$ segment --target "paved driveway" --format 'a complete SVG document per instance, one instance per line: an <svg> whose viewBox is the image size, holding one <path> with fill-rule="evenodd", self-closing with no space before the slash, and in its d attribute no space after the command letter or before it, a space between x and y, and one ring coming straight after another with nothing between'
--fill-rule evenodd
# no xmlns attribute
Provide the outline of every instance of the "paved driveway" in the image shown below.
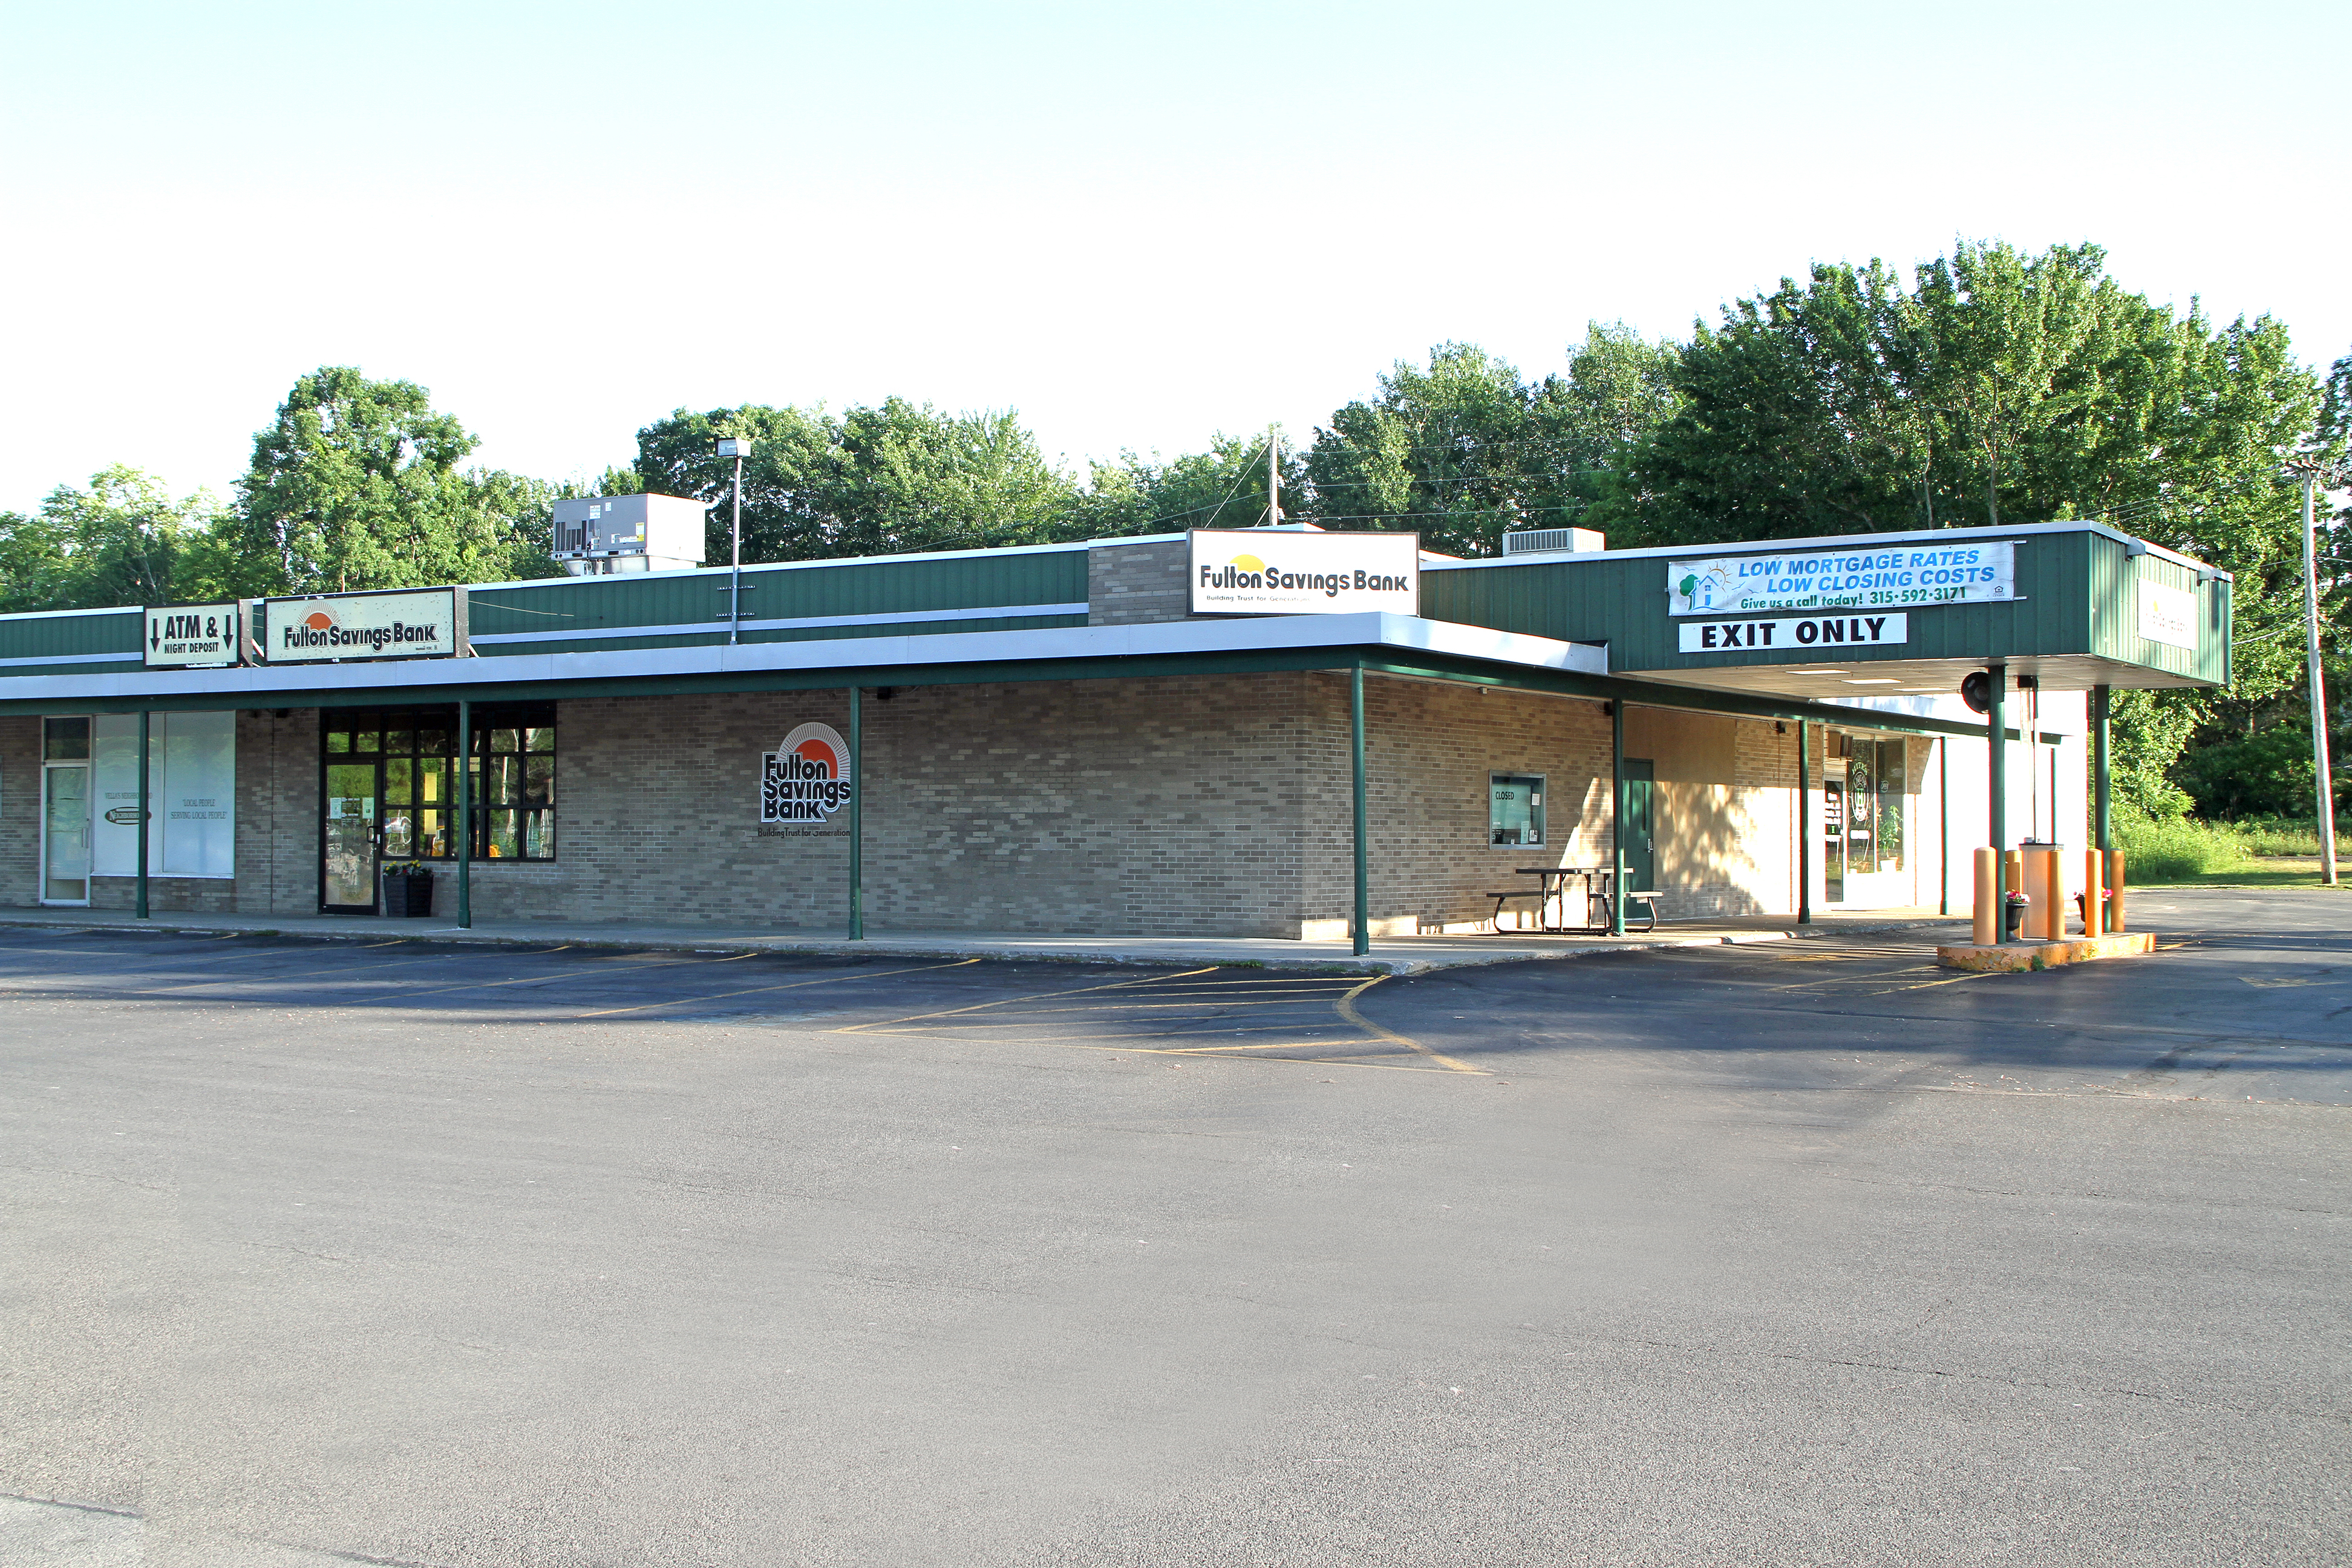
<svg viewBox="0 0 2352 1568"><path fill-rule="evenodd" d="M0 932L0 1562L94 1564L1516 1563L2338 1563L2347 1556L2346 1226L2352 966L2337 896L2201 891L2137 897L2139 923L2195 933L2154 959L2016 976L1954 976L1891 938L1629 954L1375 981L1265 972L381 946L43 931Z"/></svg>

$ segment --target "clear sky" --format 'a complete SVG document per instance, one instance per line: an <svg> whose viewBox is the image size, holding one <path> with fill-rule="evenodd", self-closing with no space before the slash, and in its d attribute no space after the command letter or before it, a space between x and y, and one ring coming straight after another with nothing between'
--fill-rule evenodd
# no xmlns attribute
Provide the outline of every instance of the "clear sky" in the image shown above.
<svg viewBox="0 0 2352 1568"><path fill-rule="evenodd" d="M1 10L0 508L20 508L116 460L226 492L294 377L326 362L418 382L484 438L477 461L560 479L631 458L635 428L679 405L873 401L893 393L952 407L1012 406L1073 467L1127 447L1171 454L1278 419L1302 437L1391 363L1450 339L1476 342L1539 374L1598 317L1664 335L1819 258L1916 262L1964 237L2105 245L2116 277L2163 302L2284 318L2315 366L2352 351L2339 69L2352 36L2343 4L1680 4L1222 5L793 4L29 5Z"/></svg>

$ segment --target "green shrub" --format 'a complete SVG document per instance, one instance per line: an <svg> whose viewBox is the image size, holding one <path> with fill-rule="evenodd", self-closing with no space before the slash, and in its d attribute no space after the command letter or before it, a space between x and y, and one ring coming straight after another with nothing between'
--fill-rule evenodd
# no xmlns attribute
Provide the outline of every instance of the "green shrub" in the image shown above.
<svg viewBox="0 0 2352 1568"><path fill-rule="evenodd" d="M2178 881L2253 868L2242 837L2227 825L2211 825L2186 817L2150 818L2136 813L2117 813L2114 826L2116 844L2126 853L2126 879L2133 883Z"/></svg>

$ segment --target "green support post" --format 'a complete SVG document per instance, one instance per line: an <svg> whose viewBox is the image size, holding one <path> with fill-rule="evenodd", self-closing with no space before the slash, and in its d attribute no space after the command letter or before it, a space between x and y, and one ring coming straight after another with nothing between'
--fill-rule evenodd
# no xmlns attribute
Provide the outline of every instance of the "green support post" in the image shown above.
<svg viewBox="0 0 2352 1568"><path fill-rule="evenodd" d="M2006 853L2006 690L2008 677L2004 662L1988 665L1990 682L1988 720L1990 834L1995 857L1995 943L2008 943L2008 914L2009 889Z"/></svg>
<svg viewBox="0 0 2352 1568"><path fill-rule="evenodd" d="M458 704L456 757L457 813L457 923L460 929L470 929L470 866L472 845L472 810L475 784L472 767L470 700L461 700Z"/></svg>
<svg viewBox="0 0 2352 1568"><path fill-rule="evenodd" d="M848 695L850 796L849 800L848 940L862 940L865 935L862 909L862 798L866 781L862 757L862 726L861 689L853 685Z"/></svg>
<svg viewBox="0 0 2352 1568"><path fill-rule="evenodd" d="M1350 671L1350 738L1352 771L1354 861L1354 905L1352 923L1352 952L1357 956L1368 955L1370 948L1368 833L1364 682L1364 671L1360 662Z"/></svg>
<svg viewBox="0 0 2352 1568"><path fill-rule="evenodd" d="M150 871L151 713L142 710L139 714L138 797L138 854L135 916L142 920L150 918Z"/></svg>
<svg viewBox="0 0 2352 1568"><path fill-rule="evenodd" d="M1622 827L1626 806L1626 784L1623 767L1623 703L1621 698L1609 703L1612 721L1612 872L1610 880L1611 935L1620 937L1625 935L1623 916L1625 865Z"/></svg>
<svg viewBox="0 0 2352 1568"><path fill-rule="evenodd" d="M2111 687L2102 684L2093 688L2094 723L2093 733L2095 782L2095 844L2102 853L2112 850L2111 793Z"/></svg>
<svg viewBox="0 0 2352 1568"><path fill-rule="evenodd" d="M1797 722L1798 764L1798 876L1797 922L1801 925L1811 923L1811 914L1810 896L1811 847L1811 825L1810 724L1801 718Z"/></svg>

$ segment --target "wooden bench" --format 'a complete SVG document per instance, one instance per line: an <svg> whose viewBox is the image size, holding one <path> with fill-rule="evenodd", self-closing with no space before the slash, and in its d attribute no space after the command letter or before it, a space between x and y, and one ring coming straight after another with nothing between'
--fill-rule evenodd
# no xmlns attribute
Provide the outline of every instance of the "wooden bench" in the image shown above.
<svg viewBox="0 0 2352 1568"><path fill-rule="evenodd" d="M1629 931L1634 929L1632 923L1637 912L1644 923L1639 929L1643 932L1654 931L1659 921L1657 900L1661 895L1655 891L1628 891L1623 894ZM1611 928L1612 912L1608 893L1595 891L1589 896L1589 929L1592 934L1607 934Z"/></svg>
<svg viewBox="0 0 2352 1568"><path fill-rule="evenodd" d="M1489 921L1498 934L1503 929L1500 925L1500 916L1507 903L1515 900L1531 900L1541 921L1546 895L1538 889L1515 889L1492 892L1486 895L1495 900L1495 909ZM1522 925L1516 929L1526 930L1526 926Z"/></svg>

